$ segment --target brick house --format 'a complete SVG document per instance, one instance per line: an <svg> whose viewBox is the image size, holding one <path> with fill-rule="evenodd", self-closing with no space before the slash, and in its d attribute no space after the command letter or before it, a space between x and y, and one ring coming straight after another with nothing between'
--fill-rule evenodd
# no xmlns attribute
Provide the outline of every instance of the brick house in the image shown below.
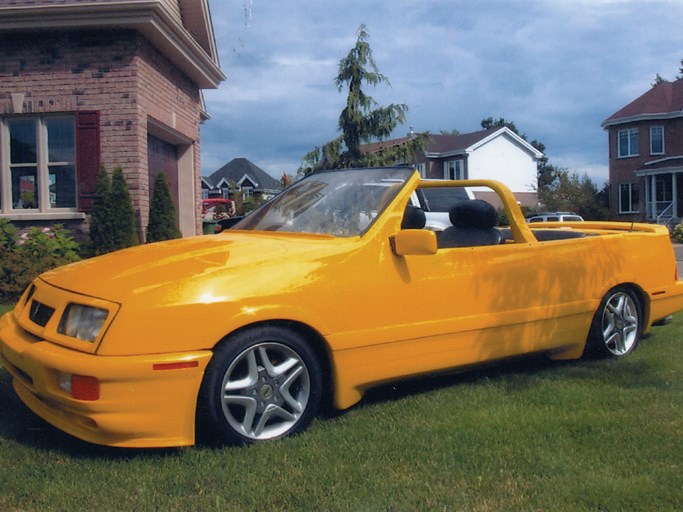
<svg viewBox="0 0 683 512"><path fill-rule="evenodd" d="M200 89L215 88L225 77L219 65L207 0L0 0L0 191L0 214L21 226L61 223L78 233L87 231L87 214L92 204L97 171L101 163L108 170L121 166L133 199L140 236L144 233L148 220L151 186L157 173L167 173L179 215L179 225L184 236L202 232L199 202L201 195L200 151L200 124L208 118Z"/></svg>
<svg viewBox="0 0 683 512"><path fill-rule="evenodd" d="M668 225L683 218L683 78L672 82L658 83L645 93L607 118L601 126L608 131L609 147L609 181L611 185L611 217L620 220L646 220Z"/></svg>
<svg viewBox="0 0 683 512"><path fill-rule="evenodd" d="M506 127L502 127L455 135L430 135L430 140L423 154L417 156L415 164L423 177L431 179L491 179L500 181L511 189L520 203L526 206L537 206L537 161L544 155L522 138ZM365 146L364 151L379 151L384 147L403 143L413 136L412 132L405 137L385 141ZM498 207L496 193L475 190L475 196L494 202Z"/></svg>

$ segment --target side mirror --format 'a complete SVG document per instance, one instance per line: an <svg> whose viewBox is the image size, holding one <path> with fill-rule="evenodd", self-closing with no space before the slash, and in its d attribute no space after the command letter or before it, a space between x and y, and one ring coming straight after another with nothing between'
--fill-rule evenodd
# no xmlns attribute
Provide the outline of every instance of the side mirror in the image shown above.
<svg viewBox="0 0 683 512"><path fill-rule="evenodd" d="M420 255L431 255L437 253L437 242L436 235L433 231L424 229L406 229L400 231L390 239L393 252L397 256Z"/></svg>

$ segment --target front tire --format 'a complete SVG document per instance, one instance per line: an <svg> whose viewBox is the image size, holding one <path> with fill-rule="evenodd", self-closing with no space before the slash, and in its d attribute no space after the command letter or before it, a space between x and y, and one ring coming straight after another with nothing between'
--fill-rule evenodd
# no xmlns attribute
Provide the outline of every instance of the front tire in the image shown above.
<svg viewBox="0 0 683 512"><path fill-rule="evenodd" d="M321 400L322 381L321 368L314 352L303 337L296 332L277 326L262 326L240 332L228 338L218 345L204 376L198 400L198 427L207 433L226 442L235 444L250 443L284 437L303 431L317 414Z"/></svg>
<svg viewBox="0 0 683 512"><path fill-rule="evenodd" d="M629 288L621 286L610 290L603 299L593 319L586 348L597 356L617 358L624 357L635 349L642 333L642 309L639 298L634 291Z"/></svg>

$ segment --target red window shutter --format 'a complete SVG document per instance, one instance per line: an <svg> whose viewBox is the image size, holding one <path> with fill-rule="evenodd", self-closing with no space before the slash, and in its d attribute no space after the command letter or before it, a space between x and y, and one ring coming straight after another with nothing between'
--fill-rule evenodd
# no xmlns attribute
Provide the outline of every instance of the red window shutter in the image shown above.
<svg viewBox="0 0 683 512"><path fill-rule="evenodd" d="M100 164L100 131L99 112L93 111L76 112L76 151L78 199L78 209L82 212L90 211L94 200L98 172Z"/></svg>

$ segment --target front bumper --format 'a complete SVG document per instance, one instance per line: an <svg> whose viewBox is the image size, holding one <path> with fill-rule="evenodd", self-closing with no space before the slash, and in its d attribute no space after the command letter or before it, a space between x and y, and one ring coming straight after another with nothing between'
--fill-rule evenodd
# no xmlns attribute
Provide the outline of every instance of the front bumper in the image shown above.
<svg viewBox="0 0 683 512"><path fill-rule="evenodd" d="M45 341L21 329L14 320L13 313L8 313L0 319L0 354L3 366L13 378L13 387L22 401L36 414L59 429L86 441L103 445L127 447L162 447L192 445L195 440L195 417L197 397L204 371L212 355L211 351L129 356L100 356L81 352ZM59 386L59 373L93 376L100 382L100 395L97 401L76 400Z"/></svg>

